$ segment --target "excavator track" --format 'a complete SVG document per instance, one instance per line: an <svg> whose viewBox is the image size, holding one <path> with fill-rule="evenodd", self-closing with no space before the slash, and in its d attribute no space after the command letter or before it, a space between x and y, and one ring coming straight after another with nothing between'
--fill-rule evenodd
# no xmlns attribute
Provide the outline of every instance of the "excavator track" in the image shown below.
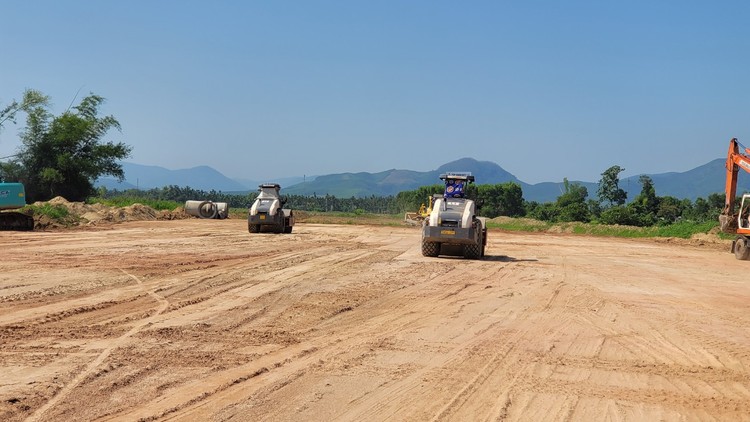
<svg viewBox="0 0 750 422"><path fill-rule="evenodd" d="M0 212L0 230L5 231L32 231L34 228L34 220L32 216L18 212Z"/></svg>

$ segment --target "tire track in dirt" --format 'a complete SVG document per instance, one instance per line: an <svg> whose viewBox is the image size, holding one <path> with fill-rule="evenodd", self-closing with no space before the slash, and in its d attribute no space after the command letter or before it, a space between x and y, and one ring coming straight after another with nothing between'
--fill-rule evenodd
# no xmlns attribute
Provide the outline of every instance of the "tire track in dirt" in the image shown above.
<svg viewBox="0 0 750 422"><path fill-rule="evenodd" d="M192 409L200 409L206 404L216 407L221 401L221 394L233 387L262 374L265 378L269 372L284 370L299 371L311 365L320 346L314 344L297 344L288 346L279 352L265 355L247 364L210 374L196 382L191 382L175 387L168 397L158 397L153 400L146 410L133 410L108 416L105 420L151 420L155 418L179 417ZM312 276L309 270L311 265L328 274L350 267L358 261L379 253L377 250L341 248L337 254L322 253L302 266L293 264L264 273L264 283L241 286L231 293L236 296L242 293L243 300L253 300L279 292L293 291L295 287ZM191 314L199 314L205 310L191 310ZM227 304L226 298L217 299ZM211 313L218 313L213 307ZM202 392L196 395L196 389Z"/></svg>
<svg viewBox="0 0 750 422"><path fill-rule="evenodd" d="M364 321L356 320L347 325L352 331L340 327L342 317L336 316L326 321L315 331L323 333L306 343L289 347L279 352L265 356L260 360L267 363L259 367L259 362L253 362L245 367L235 368L226 375L217 380L205 379L200 384L212 386L215 391L202 399L199 404L188 400L189 408L178 411L179 406L169 408L167 413L154 412L149 417L145 414L124 416L123 421L134 416L149 419L159 414L164 418L168 413L170 418L181 418L190 413L190 418L199 418L208 415L200 413L204 406L210 404L212 408L221 407L221 403L228 405L236 402L238 396L245 397L253 391L252 387L248 392L248 386L232 382L232 377L236 378L238 373L253 374L262 370L262 377L276 379L280 385L285 385L292 379L307 371L309 367L314 367L317 361L329 359L325 356L331 353L338 354L340 350L355 349L362 337L369 338L368 330L372 330L373 326L381 329L385 328L387 333L402 331L407 323L399 320L399 314L383 311L378 312L387 312L383 315L389 320L373 322L369 317ZM333 339L327 334L326 325L332 324L340 334ZM333 260L339 262L339 267L350 265L351 259L333 258ZM379 301L375 303L368 303L363 306L382 310L384 305ZM279 389L272 384L266 388L269 394ZM419 315L415 314L408 324L419 320ZM317 267L331 269L328 265ZM290 360L290 353L295 354ZM368 252L364 257L374 252ZM352 316L349 311L346 316Z"/></svg>
<svg viewBox="0 0 750 422"><path fill-rule="evenodd" d="M296 236L247 237L242 222L185 222L186 227L165 231L156 224L140 232L97 233L82 237L91 244L78 250L72 233L47 268L71 261L72 274L61 280L93 284L92 272L105 266L85 256L101 238L128 238L118 249L98 251L97 259L134 249L139 252L122 267L144 283L127 287L141 296L135 303L100 308L84 304L54 314L49 331L30 332L32 339L11 336L8 351L58 349L71 356L45 365L45 374L31 372L35 361L18 354L4 361L4 367L27 372L37 385L0 386L0 413L16 419L37 409L73 367L71 378L107 347L111 353L81 381L61 399L46 410L40 419L159 420L598 420L661 419L740 420L750 413L748 366L747 317L739 313L748 290L735 280L739 272L734 261L712 266L700 250L670 255L669 246L578 237L505 234L490 237L489 252L502 249L507 256L480 261L421 258L417 230L350 226L303 227ZM114 330L131 330L153 298L144 287L171 303L117 349L110 334L68 338L58 330L91 320ZM87 291L72 283L61 304L92 293L98 301L119 286ZM55 285L52 281L4 290L13 292ZM20 303L12 312L45 304L40 301ZM721 280L707 279L711 268L720 268ZM188 264L201 250L203 262Z"/></svg>
<svg viewBox="0 0 750 422"><path fill-rule="evenodd" d="M86 366L84 370L77 375L61 389L46 403L34 412L27 420L32 422L41 420L44 414L69 395L84 379L95 371L107 358L116 349L124 345L127 340L155 320L160 314L166 310L169 305L168 301L150 289L147 288L139 278L123 270L120 270L125 274L135 280L138 285L151 297L156 301L159 305L155 313L137 323L127 332L118 338L112 341L112 345L102 350L96 358Z"/></svg>
<svg viewBox="0 0 750 422"><path fill-rule="evenodd" d="M467 354L464 358L467 362L475 359L473 355L490 356L480 369L474 369L477 374L462 385L454 385L455 395L444 404L430 420L435 421L455 420L459 415L476 420L500 420L508 414L510 407L513 403L512 396L516 390L528 391L529 387L526 382L530 369L535 363L539 354L544 355L554 348L553 343L543 341L537 347L544 348L539 352L529 354L528 346L520 346L532 344L540 339L555 338L557 334L566 330L570 320L569 316L553 305L569 295L567 288L570 274L564 269L560 280L552 282L555 288L550 292L546 282L538 282L533 285L527 286L526 299L542 305L542 312L533 307L525 309L519 316L538 314L543 316L532 326L526 326L521 330L514 330L509 334L499 329L485 338L477 337L476 351ZM445 365L452 368L466 366L477 368L479 366L456 362ZM542 327L548 327L543 334L534 331L537 324ZM497 401L485 400L489 397L499 397ZM500 338L504 343L496 342ZM469 408L465 406L470 403Z"/></svg>
<svg viewBox="0 0 750 422"><path fill-rule="evenodd" d="M489 326L477 332L465 343L461 341L461 347L454 347L430 359L430 364L415 371L391 386L382 386L377 395L362 397L350 403L345 414L338 417L347 420L381 420L391 418L398 414L409 419L407 408L413 408L413 404L402 399L419 390L425 379L429 379L434 384L449 383L453 375L447 373L443 379L441 368L460 366L462 362L473 361L477 355L486 355L486 344L494 344L498 330L502 331L500 322L490 322ZM407 331L419 325L420 317L429 320L431 313L439 312L449 306L455 306L464 301L473 301L477 294L484 294L479 289L468 295L459 296L455 290L449 294L440 293L439 289L435 298L424 297L413 305L413 314L417 317L408 324L403 325L386 321L383 326L393 326L393 331L368 334L372 337L380 336L389 337L403 331ZM482 381L484 371L479 371L475 377L443 409L438 411L434 417L437 421L448 413L447 409L457 402ZM496 352L496 359L485 365L485 371L515 348L516 339L521 338L523 333L512 333L510 341L505 335L506 343ZM475 284L480 287L485 280L494 278L492 273L481 275L481 271ZM456 286L460 292L466 292L466 285ZM399 322L404 322L406 316L402 314L397 317ZM436 278L450 279L452 274L446 274ZM394 310L380 302L378 306ZM446 397L436 402L444 402L450 398ZM511 270L512 266L502 268ZM416 419L425 419L422 415ZM421 284L417 289L424 289Z"/></svg>
<svg viewBox="0 0 750 422"><path fill-rule="evenodd" d="M593 344L593 339L598 337L602 339L590 358L565 354L543 355L541 363L550 368L554 377L531 374L525 381L525 390L533 394L571 396L605 400L609 397L621 397L639 405L612 402L607 408L620 420L627 420L634 410L648 416L648 406L672 406L678 409L708 409L715 414L734 408L734 416L746 412L747 406L722 384L735 381L749 386L747 374L728 370L720 370L720 374L712 375L716 369L704 370L707 363L713 367L719 363L701 351L700 342L690 331L688 320L695 324L696 320L685 312L684 302L670 301L654 310L624 305L615 297L604 298L599 290L588 284L589 277L581 283L575 282L575 290L580 290L579 285L585 289L582 295L576 294L574 300L566 302L574 321L578 326L573 332L583 334L582 327L589 331L594 330L598 334L587 334L581 343ZM607 341L618 342L622 349L634 351L629 355L612 360L613 347ZM609 385L614 376L631 379L632 389ZM566 382L560 375L576 373L587 374L584 382L578 378ZM659 387L672 392L654 392L654 385L661 385L661 377L674 381ZM577 399L570 409L569 417L582 418L576 409L581 399ZM711 404L707 403L717 391L723 391L726 397ZM524 398L527 405L537 409L539 404L527 393ZM593 268L593 273L600 274L606 279L619 269L610 267L608 274ZM666 373L659 374L643 367L652 367L653 360ZM609 344L607 359L601 355L605 344ZM542 416L531 412L523 412L524 418ZM620 320L636 325L623 327ZM623 336L623 329L633 334ZM633 376L633 372L643 374L639 377ZM588 351L585 347L578 352ZM646 375L651 381L644 381Z"/></svg>

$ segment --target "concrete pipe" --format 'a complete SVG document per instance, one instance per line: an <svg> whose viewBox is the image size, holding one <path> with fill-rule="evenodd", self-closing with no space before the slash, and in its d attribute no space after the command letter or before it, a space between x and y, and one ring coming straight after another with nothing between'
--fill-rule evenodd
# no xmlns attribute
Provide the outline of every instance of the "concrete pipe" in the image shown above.
<svg viewBox="0 0 750 422"><path fill-rule="evenodd" d="M228 203L224 202L216 202L215 205L216 205L217 211L216 218L220 219L224 219L228 217L229 207L228 208Z"/></svg>
<svg viewBox="0 0 750 422"><path fill-rule="evenodd" d="M198 201L188 200L185 204L185 212L189 215L205 219L212 219L216 217L218 210L216 204L210 201Z"/></svg>

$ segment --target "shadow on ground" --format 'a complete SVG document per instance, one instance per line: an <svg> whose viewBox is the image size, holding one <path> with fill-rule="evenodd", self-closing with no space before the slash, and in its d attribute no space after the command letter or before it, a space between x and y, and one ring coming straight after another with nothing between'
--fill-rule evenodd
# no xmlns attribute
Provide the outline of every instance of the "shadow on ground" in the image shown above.
<svg viewBox="0 0 750 422"><path fill-rule="evenodd" d="M511 262L537 262L537 259L526 259L510 257L511 256L499 255L494 256L490 255L485 255L482 260L488 261Z"/></svg>

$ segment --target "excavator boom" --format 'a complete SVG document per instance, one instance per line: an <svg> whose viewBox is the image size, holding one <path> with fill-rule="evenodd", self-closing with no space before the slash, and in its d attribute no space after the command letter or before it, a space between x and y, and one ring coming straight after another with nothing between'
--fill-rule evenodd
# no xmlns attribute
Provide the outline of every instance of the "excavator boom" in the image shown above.
<svg viewBox="0 0 750 422"><path fill-rule="evenodd" d="M726 163L725 205L719 217L720 227L723 232L737 234L732 244L731 250L739 260L750 260L750 194L743 194L739 209L735 212L739 169L750 173L750 149L740 144L736 138L731 138Z"/></svg>
<svg viewBox="0 0 750 422"><path fill-rule="evenodd" d="M750 229L744 229L738 226L738 215L735 211L736 205L737 186L739 169L741 168L750 174L750 150L739 143L738 138L731 138L727 155L726 164L725 205L719 218L722 231L728 233L743 233L750 234Z"/></svg>

